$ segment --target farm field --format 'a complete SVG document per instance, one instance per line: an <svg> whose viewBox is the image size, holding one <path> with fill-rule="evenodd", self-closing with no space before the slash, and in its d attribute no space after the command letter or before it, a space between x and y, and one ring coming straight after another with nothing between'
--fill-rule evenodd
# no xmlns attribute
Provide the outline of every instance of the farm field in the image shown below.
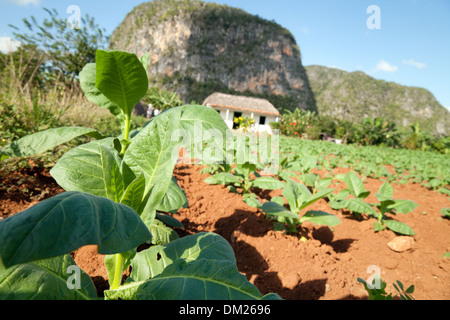
<svg viewBox="0 0 450 320"><path fill-rule="evenodd" d="M87 99L101 108L108 109L120 124L121 135L111 131L108 138L97 129L75 126L58 126L25 135L4 146L0 151L0 288L0 300L98 300L295 300L384 298L449 299L449 195L450 159L443 154L376 147L345 145L237 130L233 133L214 109L196 104L171 107L140 126L133 126L132 111L148 90L147 68L149 63L149 53L140 58L129 52L97 50L96 63L87 64L80 74L81 87Z"/></svg>
<svg viewBox="0 0 450 320"><path fill-rule="evenodd" d="M188 200L188 206L171 215L183 224L185 228L174 228L180 237L206 232L214 232L224 237L233 248L239 271L264 294L277 293L285 300L318 300L367 299L367 292L357 278L368 279L372 274L368 267L376 266L380 272L382 280L387 283L386 292L397 296L392 284L399 280L406 286L415 285L414 298L427 300L450 299L450 260L443 255L450 250L450 220L445 218L443 209L450 207L448 195L448 158L442 155L393 149L336 145L328 142L310 141L281 137L280 159L289 159L282 163L283 171L278 172L280 181L291 179L308 186L313 193L320 189L321 181L333 192L309 205L307 210L328 213L339 219L340 223L332 227L307 221L296 227L297 232L287 232L283 230L286 225L268 217L264 210L264 204L283 195L283 189L269 190L252 188L251 193L256 201L245 203L241 190L204 182L216 173L207 171L212 168L204 165L178 164L173 173ZM394 199L413 200L417 205L411 212L404 214L398 213L389 217L410 227L414 232L412 245L406 252L395 252L387 244L400 235L387 228L374 232L375 219L364 213L358 215L346 208L336 208L330 199L346 188L345 177L349 171L359 176L366 191L371 192L364 200L368 203L378 203L376 195L386 180L392 185ZM0 217L5 218L64 191L52 178L47 169L36 168L31 161L30 169L25 169L8 176L2 176L3 186L0 192ZM98 254L96 246L86 246L72 253L75 261L93 280L99 294L108 289L108 277L102 256ZM4 185L15 186L7 189Z"/></svg>

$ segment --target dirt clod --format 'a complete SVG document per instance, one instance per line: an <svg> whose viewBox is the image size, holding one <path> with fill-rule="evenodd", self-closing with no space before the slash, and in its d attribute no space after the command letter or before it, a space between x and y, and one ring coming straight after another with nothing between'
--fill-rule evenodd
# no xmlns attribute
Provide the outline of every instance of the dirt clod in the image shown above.
<svg viewBox="0 0 450 320"><path fill-rule="evenodd" d="M401 236L397 237L392 240L387 244L390 249L394 251L399 253L407 251L413 249L415 240L411 237L407 237Z"/></svg>

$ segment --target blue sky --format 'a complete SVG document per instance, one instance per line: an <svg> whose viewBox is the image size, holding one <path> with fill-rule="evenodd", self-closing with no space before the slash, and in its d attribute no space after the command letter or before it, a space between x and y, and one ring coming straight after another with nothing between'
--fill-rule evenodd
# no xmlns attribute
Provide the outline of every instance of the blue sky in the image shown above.
<svg viewBox="0 0 450 320"><path fill-rule="evenodd" d="M404 85L422 87L430 90L441 104L450 110L450 1L446 0L340 0L215 0L215 2L237 7L266 19L275 21L292 32L300 48L304 65L318 64L348 71L360 70L375 78L399 83ZM66 12L69 5L78 5L82 16L86 13L95 18L96 22L110 34L134 7L145 1L138 0L0 0L0 38L13 36L9 23L23 28L22 18L33 15L40 21L46 14L42 7L56 8L61 17L70 17ZM366 11L371 4L379 7L379 29L368 29L367 22L375 12Z"/></svg>

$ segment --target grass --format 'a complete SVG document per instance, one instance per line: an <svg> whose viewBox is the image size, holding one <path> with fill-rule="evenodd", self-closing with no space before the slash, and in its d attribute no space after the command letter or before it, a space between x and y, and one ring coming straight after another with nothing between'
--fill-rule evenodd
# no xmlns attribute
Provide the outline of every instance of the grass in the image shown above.
<svg viewBox="0 0 450 320"><path fill-rule="evenodd" d="M46 74L44 80L42 72L39 67L43 62L43 56L37 51L21 48L18 52L0 55L0 132L1 130L0 148L21 137L29 134L51 128L65 126L80 126L96 129L106 136L117 136L121 133L120 122L107 109L103 109L87 100L77 82L68 85L62 78L55 74ZM33 157L32 162L40 166L51 167L61 155L68 151L68 149L81 143L85 143L87 138L80 138L37 157ZM0 170L10 172L29 165L28 159L8 159L0 163ZM132 117L133 127L143 126L147 119L140 117Z"/></svg>

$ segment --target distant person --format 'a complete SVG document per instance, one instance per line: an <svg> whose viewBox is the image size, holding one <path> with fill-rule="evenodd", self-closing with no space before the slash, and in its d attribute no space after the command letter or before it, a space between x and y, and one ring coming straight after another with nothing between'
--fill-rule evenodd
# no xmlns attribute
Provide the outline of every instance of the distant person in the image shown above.
<svg viewBox="0 0 450 320"><path fill-rule="evenodd" d="M159 109L155 109L153 114L155 117L160 114L160 110Z"/></svg>
<svg viewBox="0 0 450 320"><path fill-rule="evenodd" d="M154 113L154 109L152 105L153 104L149 104L147 111L147 118L150 119L153 117Z"/></svg>

